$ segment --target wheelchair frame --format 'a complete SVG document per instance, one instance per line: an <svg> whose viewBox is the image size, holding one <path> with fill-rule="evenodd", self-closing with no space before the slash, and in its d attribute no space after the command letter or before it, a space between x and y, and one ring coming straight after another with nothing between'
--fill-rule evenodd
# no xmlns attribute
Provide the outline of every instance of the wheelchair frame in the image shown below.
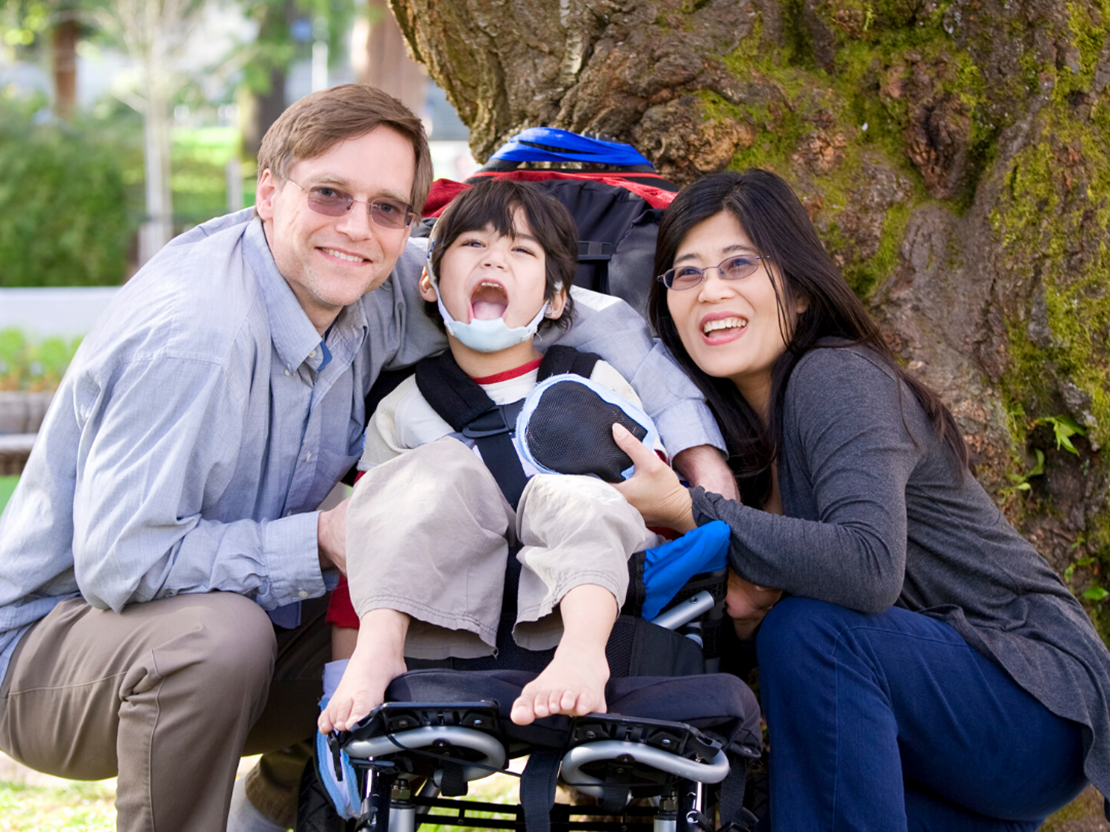
<svg viewBox="0 0 1110 832"><path fill-rule="evenodd" d="M328 739L335 755L342 747L354 767L363 804L355 829L370 832L413 832L423 823L466 828L527 830L524 806L451 799L466 795L467 783L505 769L508 759L528 753L527 748L506 747L499 732L497 702L385 703L349 734ZM731 764L720 742L683 723L614 715L592 714L572 719L569 746L559 761L560 779L584 794L601 800L600 806L555 804L548 812L549 828L531 832L624 831L651 818L654 832L689 832L715 829L710 804L712 789L728 777ZM704 590L673 605L652 623L674 630L685 628L686 636L701 644L697 618L721 614L723 603ZM513 818L474 818L472 813L492 813ZM439 759L440 767L424 765L416 758ZM756 817L742 810L741 823L754 823ZM742 754L750 758L759 757L758 749L747 748ZM634 798L650 798L651 806L634 805ZM428 814L432 809L449 809L454 815Z"/></svg>

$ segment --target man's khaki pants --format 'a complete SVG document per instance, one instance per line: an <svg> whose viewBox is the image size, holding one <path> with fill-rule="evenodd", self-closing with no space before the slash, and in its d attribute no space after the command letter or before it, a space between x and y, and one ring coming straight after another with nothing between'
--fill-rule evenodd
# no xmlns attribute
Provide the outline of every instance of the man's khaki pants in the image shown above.
<svg viewBox="0 0 1110 832"><path fill-rule="evenodd" d="M23 637L0 687L0 748L23 765L71 780L117 777L117 828L126 832L218 832L225 828L239 756L271 751L248 776L247 795L266 814L292 827L299 776L307 757L305 739L314 734L323 665L331 653L324 598L302 604L302 625L294 630L275 629L266 613L250 600L229 592L179 596L131 606L120 613L96 610L78 598L62 602Z"/></svg>

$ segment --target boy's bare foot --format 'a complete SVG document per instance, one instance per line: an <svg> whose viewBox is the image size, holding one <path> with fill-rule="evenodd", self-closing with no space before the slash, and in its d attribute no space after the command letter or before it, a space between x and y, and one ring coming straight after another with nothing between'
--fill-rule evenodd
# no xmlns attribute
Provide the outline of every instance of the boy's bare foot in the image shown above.
<svg viewBox="0 0 1110 832"><path fill-rule="evenodd" d="M348 730L377 706L383 704L385 692L391 681L407 671L403 650L409 617L395 610L373 610L362 617L356 646L337 689L318 719L318 729L322 734L335 730Z"/></svg>
<svg viewBox="0 0 1110 832"><path fill-rule="evenodd" d="M537 719L559 713L573 716L606 712L604 690L610 674L608 663L603 652L575 650L573 645L564 642L560 644L551 662L538 677L527 685L512 706L511 719L515 724L526 725Z"/></svg>

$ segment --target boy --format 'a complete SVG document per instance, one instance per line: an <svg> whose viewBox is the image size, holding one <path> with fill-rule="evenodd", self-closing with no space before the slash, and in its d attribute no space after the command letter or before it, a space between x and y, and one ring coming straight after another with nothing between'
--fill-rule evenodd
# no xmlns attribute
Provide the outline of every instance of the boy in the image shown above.
<svg viewBox="0 0 1110 832"><path fill-rule="evenodd" d="M627 589L627 557L650 541L642 519L614 489L597 477L545 474L518 434L514 440L525 476L531 475L514 511L481 459L428 402L428 373L418 372L382 401L367 430L362 477L351 500L348 516L349 588L361 622L351 661L319 720L320 732L347 729L382 702L387 685L406 670L405 658L476 657L494 652L509 537L522 542L516 642L529 650L558 646L552 661L512 705L511 719L521 725L554 713L579 714L605 711L604 688L610 674L604 649ZM568 291L577 267L577 234L571 215L556 199L525 183L497 180L480 183L457 197L436 224L420 291L432 314L443 318L451 354L440 358L470 377L498 406L517 402L535 388L542 357L531 342L540 325L568 325L574 308ZM597 360L589 379L639 405L631 386L611 366ZM616 405L650 436L655 432L645 414L626 403ZM595 427L601 440L613 447L610 418ZM618 399L593 387L611 403Z"/></svg>

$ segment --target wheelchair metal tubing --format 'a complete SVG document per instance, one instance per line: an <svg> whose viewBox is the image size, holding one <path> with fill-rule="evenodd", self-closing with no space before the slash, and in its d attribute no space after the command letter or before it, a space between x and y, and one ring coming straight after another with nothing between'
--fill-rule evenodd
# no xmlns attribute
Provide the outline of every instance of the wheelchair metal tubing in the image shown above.
<svg viewBox="0 0 1110 832"><path fill-rule="evenodd" d="M361 816L356 828L361 832L390 832L390 816L391 788L395 775L385 773L373 767L368 772L364 799L361 806Z"/></svg>
<svg viewBox="0 0 1110 832"><path fill-rule="evenodd" d="M485 758L474 764L461 766L464 778L468 781L484 777L491 773L490 769L503 770L507 757L504 747L497 739L483 732L457 726L425 726L418 728L364 740L352 740L343 748L352 759L371 759L408 750L417 750L443 742L482 753Z"/></svg>
<svg viewBox="0 0 1110 832"><path fill-rule="evenodd" d="M673 792L667 794L659 801L659 805L653 819L653 832L676 832L677 820L677 796Z"/></svg>
<svg viewBox="0 0 1110 832"><path fill-rule="evenodd" d="M712 595L707 591L703 590L661 614L651 621L655 625L674 630L684 625L713 608L715 602Z"/></svg>
<svg viewBox="0 0 1110 832"><path fill-rule="evenodd" d="M729 762L724 751L720 750L712 760L704 763L693 761L668 752L638 743L611 740L580 745L569 750L562 759L561 772L564 780L586 794L600 798L604 797L603 780L584 773L580 769L586 764L602 760L610 760L622 756L628 756L637 762L683 778L701 783L719 783L727 777L729 770Z"/></svg>
<svg viewBox="0 0 1110 832"><path fill-rule="evenodd" d="M389 815L388 832L414 832L416 811L411 799L411 793L407 783L398 781L393 784L391 798Z"/></svg>
<svg viewBox="0 0 1110 832"><path fill-rule="evenodd" d="M682 815L683 823L678 826L678 832L691 832L702 829L700 819L704 817L705 807L705 788L703 782L691 782L686 785L685 797L679 809Z"/></svg>

